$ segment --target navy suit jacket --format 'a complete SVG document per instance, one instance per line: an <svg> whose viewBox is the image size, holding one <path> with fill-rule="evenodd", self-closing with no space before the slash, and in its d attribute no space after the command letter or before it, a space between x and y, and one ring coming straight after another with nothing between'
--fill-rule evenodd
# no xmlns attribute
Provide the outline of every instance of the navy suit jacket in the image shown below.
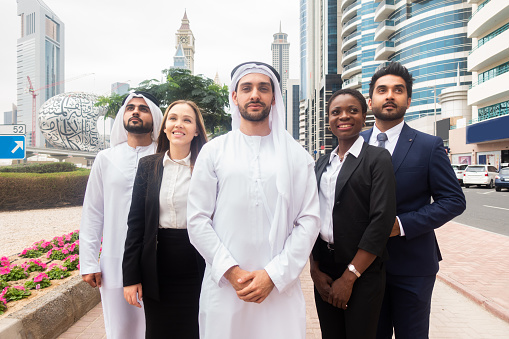
<svg viewBox="0 0 509 339"><path fill-rule="evenodd" d="M390 258L387 262L387 273L394 275L417 276L435 275L438 271L438 262L442 260L434 230L462 213L466 207L465 198L445 151L442 139L410 128L405 122L392 156L392 162L396 180L397 215L402 224L406 236L391 237L388 242L387 248ZM360 133L369 142L373 129Z"/></svg>

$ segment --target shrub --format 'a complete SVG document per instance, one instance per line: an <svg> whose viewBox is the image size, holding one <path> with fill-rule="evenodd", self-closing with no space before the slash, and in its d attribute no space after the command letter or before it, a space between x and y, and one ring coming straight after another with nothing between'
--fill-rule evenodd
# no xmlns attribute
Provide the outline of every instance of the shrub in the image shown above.
<svg viewBox="0 0 509 339"><path fill-rule="evenodd" d="M28 277L28 273L25 271L23 267L19 266L16 265L11 267L7 266L3 267L0 268L0 277L1 275L3 281L14 281L24 279Z"/></svg>
<svg viewBox="0 0 509 339"><path fill-rule="evenodd" d="M79 269L79 255L75 254L76 255L71 255L64 259L63 266L67 268L68 271L73 271Z"/></svg>
<svg viewBox="0 0 509 339"><path fill-rule="evenodd" d="M0 315L2 315L7 309L6 302L7 302L4 298L0 298Z"/></svg>
<svg viewBox="0 0 509 339"><path fill-rule="evenodd" d="M82 205L88 179L90 171L86 169L79 169L75 171L63 173L47 173L43 174L29 173L0 173L0 210L6 211L47 208L67 206L77 206Z"/></svg>
<svg viewBox="0 0 509 339"><path fill-rule="evenodd" d="M52 284L51 283L47 274L43 273L39 273L38 275L33 278L33 279L26 282L25 283L25 288L29 290L33 289L37 289L36 290L48 287Z"/></svg>
<svg viewBox="0 0 509 339"><path fill-rule="evenodd" d="M27 258L37 258L41 256L42 255L42 251L39 251L37 247L38 246L31 246L33 247L26 248L21 252L20 257Z"/></svg>
<svg viewBox="0 0 509 339"><path fill-rule="evenodd" d="M25 287L21 286L15 286L11 287L8 287L4 288L4 289L0 295L0 299L2 298L6 300L6 302L17 300L20 300L27 297L32 294L31 293L31 292L26 290Z"/></svg>
<svg viewBox="0 0 509 339"><path fill-rule="evenodd" d="M70 276L71 274L72 273L68 272L66 267L59 265L55 263L55 264L50 265L50 269L46 272L50 280L61 279L63 279Z"/></svg>
<svg viewBox="0 0 509 339"><path fill-rule="evenodd" d="M77 168L75 164L66 162L52 162L48 163L43 163L23 164L8 166L0 167L0 172L11 173L48 173L67 172L71 172L76 170Z"/></svg>
<svg viewBox="0 0 509 339"><path fill-rule="evenodd" d="M45 270L46 270L47 265L40 260L38 259L30 259L29 261L24 263L21 265L25 270L25 271L29 273L37 271L42 272Z"/></svg>
<svg viewBox="0 0 509 339"><path fill-rule="evenodd" d="M6 282L4 280L0 279L0 290L2 290L6 287L7 287L11 286Z"/></svg>

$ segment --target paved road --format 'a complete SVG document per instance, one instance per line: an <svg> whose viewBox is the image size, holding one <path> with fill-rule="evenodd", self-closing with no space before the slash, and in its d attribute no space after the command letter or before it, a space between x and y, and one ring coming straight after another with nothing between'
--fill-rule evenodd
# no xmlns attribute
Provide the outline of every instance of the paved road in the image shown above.
<svg viewBox="0 0 509 339"><path fill-rule="evenodd" d="M471 186L473 187L463 189L467 202L467 208L463 214L452 221L456 222L496 233L509 236L509 191L505 190L498 192L493 189L487 189L483 187Z"/></svg>

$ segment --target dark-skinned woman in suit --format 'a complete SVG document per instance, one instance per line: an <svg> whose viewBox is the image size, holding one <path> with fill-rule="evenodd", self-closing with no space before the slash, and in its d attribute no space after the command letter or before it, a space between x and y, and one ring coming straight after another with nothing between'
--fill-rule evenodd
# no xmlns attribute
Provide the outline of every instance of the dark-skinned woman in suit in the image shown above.
<svg viewBox="0 0 509 339"><path fill-rule="evenodd" d="M364 339L375 338L378 319L385 286L385 270L383 261L387 258L386 243L389 238L396 214L395 180L389 152L383 148L368 145L359 134L365 124L367 109L366 101L360 92L350 89L343 89L334 93L328 101L327 107L330 129L337 138L339 146L330 153L320 157L315 166L319 191L321 226L320 234L313 249L310 260L311 274L315 287L315 300L323 338L360 338Z"/></svg>
<svg viewBox="0 0 509 339"><path fill-rule="evenodd" d="M187 231L187 196L193 166L201 148L207 141L203 119L200 111L195 102L181 100L171 103L165 112L158 141L157 153L140 159L133 189L132 201L128 219L128 228L123 263L124 296L128 303L137 307L142 307L138 300L143 299L146 322L146 338L199 338L198 323L199 297L205 264L202 258L190 243Z"/></svg>

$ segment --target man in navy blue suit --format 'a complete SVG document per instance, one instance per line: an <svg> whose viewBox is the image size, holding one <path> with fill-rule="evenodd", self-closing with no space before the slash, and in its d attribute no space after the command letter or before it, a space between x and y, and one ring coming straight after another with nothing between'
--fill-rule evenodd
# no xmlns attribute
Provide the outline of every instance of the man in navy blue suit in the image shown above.
<svg viewBox="0 0 509 339"><path fill-rule="evenodd" d="M378 326L377 338L392 338L393 328L397 339L408 338L414 339L428 338L431 301L432 292L439 267L438 263L441 257L434 230L462 213L466 206L465 198L445 151L442 139L410 128L404 121L404 115L411 102L412 87L413 79L408 70L399 63L392 63L374 73L370 84L368 104L376 119L374 127L361 134L369 144L384 147L392 154L392 161L397 184L397 215L387 247L390 258L387 262L387 279L384 299Z"/></svg>

